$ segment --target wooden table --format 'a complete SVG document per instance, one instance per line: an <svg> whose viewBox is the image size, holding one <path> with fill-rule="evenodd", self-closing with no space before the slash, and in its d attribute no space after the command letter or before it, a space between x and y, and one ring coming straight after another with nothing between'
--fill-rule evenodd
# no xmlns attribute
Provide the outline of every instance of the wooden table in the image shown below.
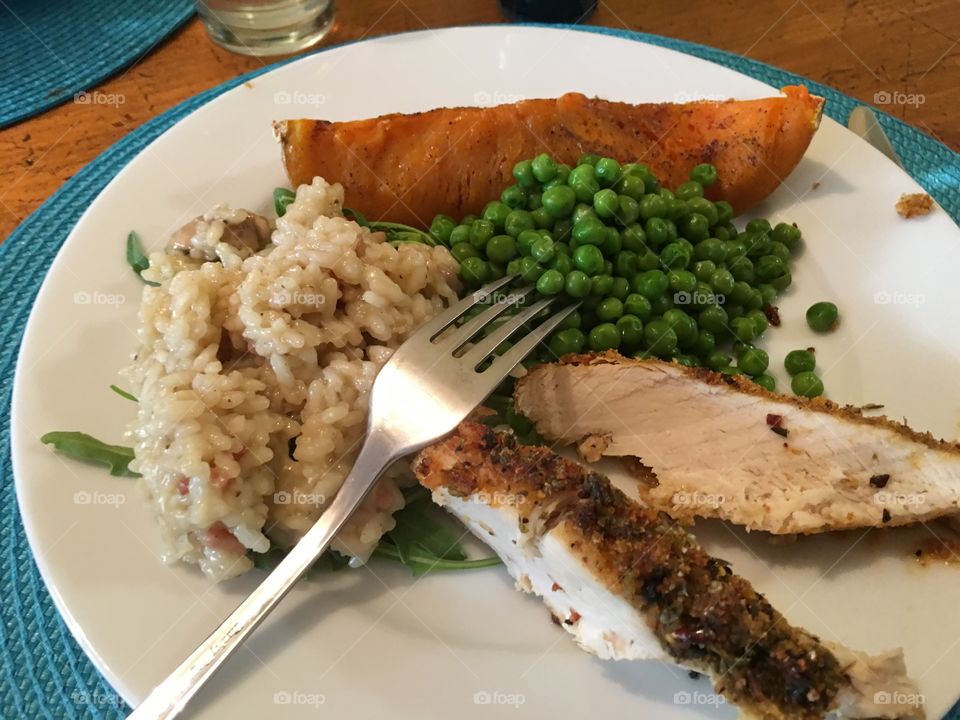
<svg viewBox="0 0 960 720"><path fill-rule="evenodd" d="M770 0L754 3L732 0L601 0L589 23L644 31L702 43L754 58L820 81L873 105L888 98L905 101L880 106L955 149L960 149L960 4L957 0L844 0ZM196 17L133 66L99 86L99 91L123 96L120 106L65 104L0 132L0 238L4 238L65 181L110 145L151 118L199 92L271 61L231 54L210 42ZM402 31L503 21L496 0L342 0L326 44Z"/></svg>

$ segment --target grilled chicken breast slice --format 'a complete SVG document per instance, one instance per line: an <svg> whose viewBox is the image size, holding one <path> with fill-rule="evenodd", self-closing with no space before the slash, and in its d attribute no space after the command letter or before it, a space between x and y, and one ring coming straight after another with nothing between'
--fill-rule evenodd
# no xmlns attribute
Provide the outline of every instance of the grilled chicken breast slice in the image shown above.
<svg viewBox="0 0 960 720"><path fill-rule="evenodd" d="M904 525L960 512L960 448L883 417L865 417L855 409L841 407L825 399L809 399L773 394L744 378L653 360L637 361L612 353L565 358L561 363L537 366L518 383L515 395L517 411L529 418L543 438L588 446L594 454L635 458L649 471L641 487L645 502L685 522L697 516L722 518L746 528L778 534L811 533L856 528Z"/></svg>
<svg viewBox="0 0 960 720"><path fill-rule="evenodd" d="M711 675L719 692L753 718L803 720L828 717L867 718L923 718L922 708L874 702L880 692L883 700L917 693L905 673L899 651L875 659L839 646L832 650L808 632L790 625L746 580L734 574L724 561L709 556L680 525L631 501L605 478L540 447L518 446L513 436L473 422L464 422L453 436L421 452L414 464L415 473L437 503L451 511L501 556L519 588L541 597L559 623L587 651L607 659L662 659Z"/></svg>

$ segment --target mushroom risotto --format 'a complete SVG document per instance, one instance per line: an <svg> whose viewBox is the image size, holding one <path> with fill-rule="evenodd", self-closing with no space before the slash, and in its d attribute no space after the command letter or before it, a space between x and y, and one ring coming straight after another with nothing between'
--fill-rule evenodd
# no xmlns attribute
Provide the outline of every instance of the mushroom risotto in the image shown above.
<svg viewBox="0 0 960 720"><path fill-rule="evenodd" d="M364 436L370 387L377 372L412 331L458 297L457 264L445 248L412 243L395 246L342 216L343 187L318 179L301 187L274 229L261 216L220 206L176 232L164 252L153 253L144 278L159 285L145 289L140 313L139 350L127 374L139 398L138 416L130 431L136 458L131 467L142 474L165 539L165 560L197 563L210 578L225 579L250 569L248 551L265 552L273 545L290 546L311 527L345 480ZM363 561L393 524L392 516L405 502L394 478L382 480L334 542L334 550Z"/></svg>

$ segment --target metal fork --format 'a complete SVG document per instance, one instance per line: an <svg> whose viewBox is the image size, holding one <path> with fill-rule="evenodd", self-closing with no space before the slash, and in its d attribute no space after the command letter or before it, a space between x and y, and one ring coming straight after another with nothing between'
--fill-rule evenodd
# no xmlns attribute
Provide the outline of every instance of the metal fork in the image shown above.
<svg viewBox="0 0 960 720"><path fill-rule="evenodd" d="M524 325L537 319L557 298L544 298L525 307L470 346L470 341L533 291L533 287L503 291L517 276L508 276L476 291L425 324L398 348L377 376L372 388L366 439L352 469L328 509L265 580L233 612L177 669L152 691L130 716L133 720L174 717L180 713L188 701L263 620L328 547L335 536L363 500L387 466L396 459L420 449L450 433L579 303L573 304L548 317L505 352L495 357L494 351ZM458 327L452 327L467 311L491 298L490 306Z"/></svg>

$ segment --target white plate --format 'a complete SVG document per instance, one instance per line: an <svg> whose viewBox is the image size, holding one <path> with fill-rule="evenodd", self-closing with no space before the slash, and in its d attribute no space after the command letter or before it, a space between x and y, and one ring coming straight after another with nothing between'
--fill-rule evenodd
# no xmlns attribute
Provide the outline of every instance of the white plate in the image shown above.
<svg viewBox="0 0 960 720"><path fill-rule="evenodd" d="M400 35L342 47L302 59L228 92L168 130L125 168L84 214L61 251L40 292L23 343L14 391L13 450L18 496L29 539L48 587L75 637L124 699L135 704L178 663L257 582L255 575L214 586L191 568L162 566L154 523L133 483L58 457L37 440L44 431L75 428L118 441L133 407L107 390L134 346L139 285L123 259L123 240L131 227L156 246L177 226L219 201L268 212L272 187L286 184L270 122L290 115L342 120L445 106L490 103L578 91L623 101L669 101L701 97L755 98L772 94L762 83L693 57L627 40L574 31L523 27L482 27ZM732 707L714 707L708 683L655 663L603 663L577 649L537 600L516 593L503 569L411 579L404 569L378 561L369 568L301 585L193 705L201 717L316 716L318 708L336 718L395 718L582 717L603 713L662 718L735 717ZM942 211L907 223L892 209L900 193L921 190L908 176L843 128L827 118L801 165L757 213L800 223L808 242L781 310L784 326L768 334L772 358L815 342L828 393L842 402L884 402L889 413L946 438L956 436L958 383L960 231ZM700 526L701 536L794 621L829 639L871 651L902 645L933 717L946 711L960 691L960 615L956 607L957 568L917 568L909 556L911 542L928 531L853 533L777 545L714 525ZM802 320L805 307L820 299L835 299L844 315L841 329L829 337L812 337Z"/></svg>

